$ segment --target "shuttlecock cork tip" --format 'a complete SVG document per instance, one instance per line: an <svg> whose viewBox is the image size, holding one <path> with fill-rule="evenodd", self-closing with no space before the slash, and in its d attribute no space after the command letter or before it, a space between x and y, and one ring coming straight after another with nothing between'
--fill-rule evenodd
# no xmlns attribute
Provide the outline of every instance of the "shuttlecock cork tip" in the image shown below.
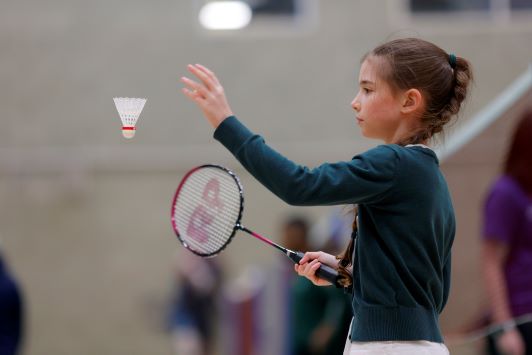
<svg viewBox="0 0 532 355"><path fill-rule="evenodd" d="M133 138L135 135L135 127L123 127L122 130L122 134L124 138L129 139Z"/></svg>

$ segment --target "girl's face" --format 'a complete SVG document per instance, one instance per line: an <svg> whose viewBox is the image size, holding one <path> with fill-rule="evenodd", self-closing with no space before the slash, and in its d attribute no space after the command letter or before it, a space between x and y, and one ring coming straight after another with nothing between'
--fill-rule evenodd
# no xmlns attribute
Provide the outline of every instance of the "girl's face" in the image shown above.
<svg viewBox="0 0 532 355"><path fill-rule="evenodd" d="M394 94L391 87L379 76L379 71L383 71L382 59L369 56L363 61L359 75L359 90L356 96L351 103L352 108L356 111L356 118L364 136L370 138L381 139L387 143L391 143L399 128L401 119L401 100L400 95Z"/></svg>

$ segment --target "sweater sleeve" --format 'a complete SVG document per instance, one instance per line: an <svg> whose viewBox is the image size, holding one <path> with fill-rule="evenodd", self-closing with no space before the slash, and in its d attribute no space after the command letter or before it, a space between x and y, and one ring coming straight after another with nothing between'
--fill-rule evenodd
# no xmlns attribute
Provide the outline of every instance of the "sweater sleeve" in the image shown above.
<svg viewBox="0 0 532 355"><path fill-rule="evenodd" d="M326 163L312 169L297 164L289 160L268 146L262 137L250 132L236 117L232 116L224 120L218 127L214 133L214 138L221 142L258 181L288 204L295 205L328 205L358 203L371 203L378 202L392 186L399 159L397 152L389 146L382 145L354 157L351 161L334 163Z"/></svg>

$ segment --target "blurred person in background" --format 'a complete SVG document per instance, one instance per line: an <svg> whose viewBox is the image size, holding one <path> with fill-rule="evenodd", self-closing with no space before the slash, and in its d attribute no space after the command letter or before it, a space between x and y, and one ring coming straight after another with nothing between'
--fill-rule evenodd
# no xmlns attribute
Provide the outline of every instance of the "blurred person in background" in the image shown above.
<svg viewBox="0 0 532 355"><path fill-rule="evenodd" d="M0 250L0 355L10 355L17 354L20 348L22 337L23 311L23 301L19 287L15 279L8 269L7 264L1 249Z"/></svg>
<svg viewBox="0 0 532 355"><path fill-rule="evenodd" d="M490 303L490 319L493 324L502 325L503 331L495 337L489 337L487 353L491 355L505 354L514 355L532 354L532 323L516 325L515 318L532 313L532 111L530 110L523 115L516 128L507 154L503 172L490 189L484 208L484 214L482 260L483 271Z"/></svg>
<svg viewBox="0 0 532 355"><path fill-rule="evenodd" d="M293 275L289 293L289 307L291 316L289 320L290 330L287 334L291 339L289 355L331 355L342 354L352 314L349 297L341 291L335 288L326 288L314 286L312 282L305 278L297 277L292 271ZM310 243L308 222L304 218L298 217L291 217L283 224L282 233L282 244L292 250L305 252L313 247ZM333 234L326 236L325 244L334 249L334 244L329 241L335 240Z"/></svg>
<svg viewBox="0 0 532 355"><path fill-rule="evenodd" d="M178 254L176 266L176 278L174 295L169 318L170 328L172 332L175 354L182 355L208 355L212 354L215 338L215 326L217 317L218 293L221 285L222 277L221 268L216 259L197 256L180 247Z"/></svg>

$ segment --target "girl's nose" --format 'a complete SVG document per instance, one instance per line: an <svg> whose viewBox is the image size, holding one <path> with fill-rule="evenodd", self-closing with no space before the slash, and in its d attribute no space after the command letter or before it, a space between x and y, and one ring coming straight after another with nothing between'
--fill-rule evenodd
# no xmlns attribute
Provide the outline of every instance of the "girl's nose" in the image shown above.
<svg viewBox="0 0 532 355"><path fill-rule="evenodd" d="M355 97L351 103L351 107L357 112L359 112L361 107L360 104L361 103L357 101Z"/></svg>

